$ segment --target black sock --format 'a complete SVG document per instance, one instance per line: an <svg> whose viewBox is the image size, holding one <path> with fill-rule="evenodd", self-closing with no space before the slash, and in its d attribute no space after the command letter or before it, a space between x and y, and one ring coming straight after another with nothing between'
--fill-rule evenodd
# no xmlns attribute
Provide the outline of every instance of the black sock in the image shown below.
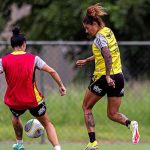
<svg viewBox="0 0 150 150"><path fill-rule="evenodd" d="M91 132L87 133L89 134L90 141L91 143L95 141L96 140L95 136L95 132Z"/></svg>
<svg viewBox="0 0 150 150"><path fill-rule="evenodd" d="M130 122L130 120L126 120L126 122L125 123L128 128L130 127L131 120Z"/></svg>

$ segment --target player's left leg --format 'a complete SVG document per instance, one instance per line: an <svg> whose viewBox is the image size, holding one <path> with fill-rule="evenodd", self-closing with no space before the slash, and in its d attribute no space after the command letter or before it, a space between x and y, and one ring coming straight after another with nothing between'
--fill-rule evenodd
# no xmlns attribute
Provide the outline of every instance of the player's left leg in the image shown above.
<svg viewBox="0 0 150 150"><path fill-rule="evenodd" d="M19 116L23 114L26 110L15 110L10 108L11 113L13 114L12 119L12 124L15 132L16 138L17 143L15 144L13 144L13 150L25 150L23 143L23 127L22 122Z"/></svg>
<svg viewBox="0 0 150 150"><path fill-rule="evenodd" d="M130 129L132 133L132 140L133 144L137 144L138 143L140 139L140 135L138 129L138 122L136 121L131 121L130 128Z"/></svg>
<svg viewBox="0 0 150 150"><path fill-rule="evenodd" d="M121 104L122 98L123 95L124 97L124 78L122 73L118 73L120 74L111 75L111 77L115 82L115 88L112 87L107 85L107 94L108 98L107 113L108 118L112 120L122 124L125 125L129 126L130 125L130 121L124 114L120 113L119 114L119 109Z"/></svg>
<svg viewBox="0 0 150 150"><path fill-rule="evenodd" d="M17 143L13 145L13 150L24 150L23 142L22 138L23 132L23 127L21 119L18 117L12 116L12 122L16 137L16 139Z"/></svg>
<svg viewBox="0 0 150 150"><path fill-rule="evenodd" d="M123 114L119 112L119 108L121 104L121 97L108 97L107 113L107 116L112 120L121 124L126 125L129 129L130 127L130 129L132 133L132 141L135 145L136 144L139 142L140 136L138 129L138 123L135 121L131 121Z"/></svg>
<svg viewBox="0 0 150 150"><path fill-rule="evenodd" d="M124 124L122 125L126 125L129 126L127 125L131 123L130 122L128 118L123 114L119 112L119 110L121 103L121 97L108 97L107 113L108 118L119 123ZM126 123L127 120L127 124Z"/></svg>

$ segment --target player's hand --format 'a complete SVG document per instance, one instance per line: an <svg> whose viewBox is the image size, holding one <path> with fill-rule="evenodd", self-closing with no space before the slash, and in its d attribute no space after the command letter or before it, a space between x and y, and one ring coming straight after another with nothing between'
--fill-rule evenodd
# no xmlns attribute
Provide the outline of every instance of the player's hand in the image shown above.
<svg viewBox="0 0 150 150"><path fill-rule="evenodd" d="M76 63L77 66L82 66L86 64L87 63L87 59L82 59L84 60L77 60Z"/></svg>
<svg viewBox="0 0 150 150"><path fill-rule="evenodd" d="M108 86L113 86L111 87L115 88L115 82L110 76L106 76L106 80L108 84Z"/></svg>
<svg viewBox="0 0 150 150"><path fill-rule="evenodd" d="M63 85L59 87L59 91L61 95L62 96L66 95L66 89Z"/></svg>

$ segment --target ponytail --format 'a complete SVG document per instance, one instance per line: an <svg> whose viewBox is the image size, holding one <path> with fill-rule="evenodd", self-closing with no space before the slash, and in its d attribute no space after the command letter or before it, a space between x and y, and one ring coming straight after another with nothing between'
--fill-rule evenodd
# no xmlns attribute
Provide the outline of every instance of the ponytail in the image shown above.
<svg viewBox="0 0 150 150"><path fill-rule="evenodd" d="M93 23L94 22L95 22L100 26L102 27L105 26L103 21L102 21L101 17L107 15L107 14L104 9L100 4L101 3L97 3L97 4L90 6L87 8L86 15L83 19L83 23L85 24L89 24L92 25Z"/></svg>
<svg viewBox="0 0 150 150"><path fill-rule="evenodd" d="M26 39L23 34L20 34L20 29L17 27L15 27L12 31L13 34L11 38L11 44L12 48L18 47L19 45L19 47L23 45L24 42L26 42Z"/></svg>

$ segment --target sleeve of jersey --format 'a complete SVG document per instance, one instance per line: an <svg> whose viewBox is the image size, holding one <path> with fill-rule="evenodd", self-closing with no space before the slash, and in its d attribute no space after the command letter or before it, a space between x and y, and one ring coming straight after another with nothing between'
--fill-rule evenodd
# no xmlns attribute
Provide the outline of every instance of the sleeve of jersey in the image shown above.
<svg viewBox="0 0 150 150"><path fill-rule="evenodd" d="M2 59L0 59L0 74L3 73L3 68L2 63Z"/></svg>
<svg viewBox="0 0 150 150"><path fill-rule="evenodd" d="M41 70L46 63L38 56L35 57L35 62L34 63L36 68L37 68Z"/></svg>
<svg viewBox="0 0 150 150"><path fill-rule="evenodd" d="M98 34L95 39L94 42L97 47L97 48L101 50L103 47L108 47L108 43L104 36L100 34Z"/></svg>

